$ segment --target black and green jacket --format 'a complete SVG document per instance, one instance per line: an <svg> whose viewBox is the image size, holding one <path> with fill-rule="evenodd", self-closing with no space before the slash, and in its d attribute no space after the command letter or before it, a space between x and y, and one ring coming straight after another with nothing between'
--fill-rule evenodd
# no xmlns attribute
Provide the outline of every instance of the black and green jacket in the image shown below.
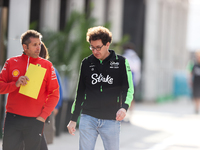
<svg viewBox="0 0 200 150"><path fill-rule="evenodd" d="M83 60L82 62L79 80L77 90L76 98L72 106L72 110L71 111L72 115L71 120L76 122L79 115L80 115L81 109L83 114L86 114L95 117L99 119L104 119L115 120L116 116L116 112L121 108L125 108L127 110L130 105L133 98L134 91L133 87L132 76L130 68L127 59L121 56L115 54L114 50L109 50L110 54L106 59L102 61L91 55Z"/></svg>

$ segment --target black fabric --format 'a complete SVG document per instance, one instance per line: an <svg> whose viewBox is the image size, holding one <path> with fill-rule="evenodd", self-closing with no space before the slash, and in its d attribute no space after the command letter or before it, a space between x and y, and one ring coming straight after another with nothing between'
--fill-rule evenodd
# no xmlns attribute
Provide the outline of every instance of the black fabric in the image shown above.
<svg viewBox="0 0 200 150"><path fill-rule="evenodd" d="M193 84L192 83L193 92L192 93L194 98L200 98L200 64L195 64L192 70Z"/></svg>
<svg viewBox="0 0 200 150"><path fill-rule="evenodd" d="M128 87L129 87L128 82L126 69L125 62L125 58L121 56L115 54L114 50L109 50L110 54L107 58L102 61L102 62L93 55L89 56L88 58L84 59L82 63L79 81L78 85L76 101L75 106L75 110L72 116L71 120L76 121L80 113L81 108L83 113L100 119L108 119L115 120L116 116L116 113L123 104L123 108L128 109L128 105L123 103L126 99ZM120 99L123 100L121 103Z"/></svg>
<svg viewBox="0 0 200 150"><path fill-rule="evenodd" d="M48 150L47 143L46 142L45 135L43 133L42 137L40 150Z"/></svg>
<svg viewBox="0 0 200 150"><path fill-rule="evenodd" d="M40 147L42 135L44 124L43 122L36 120L36 118L28 117L21 116L10 113L7 113L6 116L4 125L3 136L3 150L19 150L23 142L24 142L25 148L25 150L40 150Z"/></svg>

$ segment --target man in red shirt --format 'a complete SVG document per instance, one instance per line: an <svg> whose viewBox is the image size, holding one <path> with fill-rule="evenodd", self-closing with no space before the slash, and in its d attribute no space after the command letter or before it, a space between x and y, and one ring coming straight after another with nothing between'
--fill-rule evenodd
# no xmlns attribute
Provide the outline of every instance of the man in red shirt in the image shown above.
<svg viewBox="0 0 200 150"><path fill-rule="evenodd" d="M22 55L10 58L5 63L3 68L0 73L0 94L4 94L8 93L6 108L6 116L4 125L3 136L3 150L18 150L22 142L26 143L25 144L25 149L30 150L39 150L40 146L40 141L43 133L43 129L44 123L46 119L51 113L55 107L58 101L59 97L59 87L56 76L54 68L51 62L40 57L39 56L40 51L41 47L41 41L42 35L38 32L34 30L29 30L21 35L21 43L24 51ZM46 71L37 99L32 98L23 94L19 93L20 86L25 86L29 83L29 78L25 74L29 64L38 65L46 69ZM37 74L34 75L37 76Z"/></svg>

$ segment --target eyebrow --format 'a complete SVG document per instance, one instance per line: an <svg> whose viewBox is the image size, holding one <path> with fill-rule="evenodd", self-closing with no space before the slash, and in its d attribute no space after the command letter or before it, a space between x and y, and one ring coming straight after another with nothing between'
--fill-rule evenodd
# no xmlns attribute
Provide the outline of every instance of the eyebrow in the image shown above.
<svg viewBox="0 0 200 150"><path fill-rule="evenodd" d="M95 46L97 47L102 47L99 45ZM93 45L89 45L92 47L95 47Z"/></svg>

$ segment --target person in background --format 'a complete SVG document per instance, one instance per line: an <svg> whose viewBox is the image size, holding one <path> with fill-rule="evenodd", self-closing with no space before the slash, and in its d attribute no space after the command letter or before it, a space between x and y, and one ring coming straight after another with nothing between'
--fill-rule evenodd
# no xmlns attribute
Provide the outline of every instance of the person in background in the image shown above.
<svg viewBox="0 0 200 150"><path fill-rule="evenodd" d="M14 57L7 59L2 70L0 74L0 94L4 94L8 93L7 101L6 106L6 115L4 124L3 135L3 150L19 150L23 142L26 150L40 150L40 145L43 132L44 123L46 119L51 113L57 104L59 99L59 87L57 79L54 68L51 62L40 57L39 56L40 51L41 47L41 41L42 35L38 32L34 30L29 30L21 35L21 42L23 49L23 55ZM39 65L47 70L46 71L39 93L38 98L36 99L30 97L19 93L20 86L26 86L29 82L29 78L25 74L29 64Z"/></svg>
<svg viewBox="0 0 200 150"><path fill-rule="evenodd" d="M135 45L132 43L130 42L123 45L123 47L124 52L123 52L122 56L123 56L128 60L132 74L132 78L134 86L134 90L136 94L137 90L137 87L140 81L141 77L141 61L139 57L135 51ZM130 110L132 110L134 105L134 101L133 99L131 106L130 105Z"/></svg>
<svg viewBox="0 0 200 150"><path fill-rule="evenodd" d="M197 51L195 54L195 62L191 70L190 84L192 89L192 96L194 101L195 107L195 113L198 114L200 109L200 51Z"/></svg>
<svg viewBox="0 0 200 150"><path fill-rule="evenodd" d="M42 146L41 146L41 150L44 150L46 146L45 144L49 144L53 143L53 139L55 135L55 129L56 131L55 122L55 118L59 111L59 109L62 105L63 96L62 91L61 79L59 74L56 68L54 67L57 78L59 85L59 100L56 106L46 122L44 128L44 136L45 136L41 145L44 145ZM49 59L49 55L48 50L43 42L42 41L40 54L39 56L43 58L48 60ZM46 138L46 142L45 143L45 138Z"/></svg>
<svg viewBox="0 0 200 150"><path fill-rule="evenodd" d="M103 142L104 148L107 150L119 150L119 142L120 126L121 122L124 118L133 98L134 89L133 88L132 76L130 68L127 59L121 56L116 54L113 50L108 50L112 40L112 34L106 27L98 26L88 29L87 36L87 40L90 44L90 50L92 51L92 55L89 56L82 61L76 97L72 106L71 114L72 113L71 119L67 127L70 134L74 135L77 120L81 111L81 115L79 125L79 135L80 133L79 148L81 150L94 150L95 145L98 135L100 135Z"/></svg>

